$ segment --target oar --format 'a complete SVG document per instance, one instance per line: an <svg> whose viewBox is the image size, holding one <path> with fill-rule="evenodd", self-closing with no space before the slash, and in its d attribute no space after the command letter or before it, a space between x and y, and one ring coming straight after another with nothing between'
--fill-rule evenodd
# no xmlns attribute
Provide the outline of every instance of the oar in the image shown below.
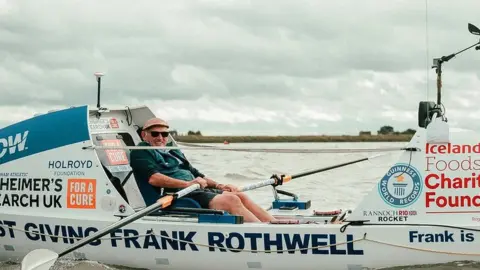
<svg viewBox="0 0 480 270"><path fill-rule="evenodd" d="M374 148L340 149L336 148L330 149L311 149L279 148L241 148L229 147L227 148L211 146L205 147L190 147L168 146L102 146L92 145L90 146L83 146L82 149L100 149L104 150L109 149L126 149L130 150L155 149L170 149L208 151L214 150L223 151L251 152L279 153L301 153L306 154L329 153L335 153L374 152L397 151L407 150L404 148L393 147L389 148Z"/></svg>
<svg viewBox="0 0 480 270"><path fill-rule="evenodd" d="M302 177L318 173L345 166L365 161L370 160L374 158L386 155L387 154L380 154L369 157L363 158L347 162L322 168L301 173L293 175L289 175L283 176L280 180L273 177L271 179L262 181L255 183L239 188L239 191L246 191L270 185L281 185L284 183L288 182L293 179Z"/></svg>
<svg viewBox="0 0 480 270"><path fill-rule="evenodd" d="M106 227L100 231L88 237L84 238L59 254L53 251L46 249L37 249L30 252L23 258L21 268L23 270L48 270L54 264L58 257L60 257L98 239L107 234L121 227L155 211L169 206L177 198L183 197L191 192L200 188L199 184L195 184L183 189L172 195L167 195L157 200L157 202L146 208Z"/></svg>

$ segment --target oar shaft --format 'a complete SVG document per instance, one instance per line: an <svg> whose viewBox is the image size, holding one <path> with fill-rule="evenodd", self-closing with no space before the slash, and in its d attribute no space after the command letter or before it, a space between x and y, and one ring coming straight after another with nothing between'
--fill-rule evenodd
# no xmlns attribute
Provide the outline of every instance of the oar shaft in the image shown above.
<svg viewBox="0 0 480 270"><path fill-rule="evenodd" d="M114 230L134 221L159 209L167 206L171 204L172 198L167 197L170 195L166 195L168 196L163 197L153 204L145 208L140 211L125 218L108 226L96 233L88 237L82 239L78 242L63 252L59 253L59 257L64 255L87 244L100 238ZM178 198L182 197L191 192L199 188L200 188L199 184L195 184L191 186L181 190L178 192L176 194ZM161 199L166 198L165 201Z"/></svg>
<svg viewBox="0 0 480 270"><path fill-rule="evenodd" d="M400 151L405 149L399 148L370 148L360 149L362 148L354 149L302 149L295 149L287 148L289 149L275 148L247 148L239 147L241 148L229 147L190 147L168 146L102 146L93 145L81 147L85 150L90 149L99 149L104 150L109 149L142 150L161 149L184 150L207 151L215 150L220 151L252 152L281 153L303 153L307 154L326 153L348 153L361 152Z"/></svg>
<svg viewBox="0 0 480 270"><path fill-rule="evenodd" d="M293 179L306 176L325 171L345 166L356 163L361 162L375 158L381 156L385 155L383 154L373 156L359 159L331 166L305 172L289 176L284 176L283 181L283 182L287 182ZM268 179L270 180L266 180L251 184L240 188L239 190L242 191L246 191L270 185L275 184L276 180L274 179Z"/></svg>
<svg viewBox="0 0 480 270"><path fill-rule="evenodd" d="M368 160L370 158L363 158L361 159L360 159L344 163L331 166L319 169L309 171L297 174L291 176L291 179L294 179L300 177L306 176L317 173L321 172L326 171L337 168L356 163Z"/></svg>

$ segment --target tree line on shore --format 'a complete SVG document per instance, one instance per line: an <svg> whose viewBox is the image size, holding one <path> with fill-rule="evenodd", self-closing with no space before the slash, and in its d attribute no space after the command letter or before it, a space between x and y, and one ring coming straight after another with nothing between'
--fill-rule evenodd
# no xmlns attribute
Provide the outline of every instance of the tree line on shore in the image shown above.
<svg viewBox="0 0 480 270"><path fill-rule="evenodd" d="M227 143L243 142L247 143L252 142L259 142L263 143L268 142L388 142L409 141L416 131L413 129L407 129L403 131L395 131L393 127L388 125L380 127L376 135L372 135L370 131L360 131L358 135L317 135L275 136L203 136L200 130L195 131L189 130L186 134L179 133L175 130L171 131L172 136L178 141L192 143L220 143L229 142Z"/></svg>

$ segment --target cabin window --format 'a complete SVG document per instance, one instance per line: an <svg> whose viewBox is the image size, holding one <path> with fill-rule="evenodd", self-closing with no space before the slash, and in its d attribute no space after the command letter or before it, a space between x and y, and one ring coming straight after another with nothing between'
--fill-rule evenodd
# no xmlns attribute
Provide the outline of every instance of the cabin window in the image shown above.
<svg viewBox="0 0 480 270"><path fill-rule="evenodd" d="M107 176L120 194L134 209L145 207L145 203L136 183L130 163L130 149L96 149L96 152L99 159ZM104 133L92 134L92 140L95 145L107 147L112 146L116 147L135 146L135 140L128 132L113 132L111 133Z"/></svg>
<svg viewBox="0 0 480 270"><path fill-rule="evenodd" d="M135 144L134 140L130 134L125 132L123 133L116 133L121 136L121 138L126 145L129 146L135 146Z"/></svg>
<svg viewBox="0 0 480 270"><path fill-rule="evenodd" d="M112 173L119 173L124 172L128 173L131 170L129 158L129 151L126 149L97 149L97 154L100 160L105 167ZM98 134L93 136L93 140L95 145L99 146L108 147L124 147L133 142L132 137L127 133L104 133L102 134ZM118 177L120 176L114 175Z"/></svg>
<svg viewBox="0 0 480 270"><path fill-rule="evenodd" d="M117 190L124 198L127 202L129 201L123 187L128 180L132 175L129 158L129 151L125 149L97 149L96 151L99 159L101 162L104 170L110 180ZM126 135L114 133L100 134L92 136L95 145L107 147L111 146L118 147L126 147L125 140Z"/></svg>

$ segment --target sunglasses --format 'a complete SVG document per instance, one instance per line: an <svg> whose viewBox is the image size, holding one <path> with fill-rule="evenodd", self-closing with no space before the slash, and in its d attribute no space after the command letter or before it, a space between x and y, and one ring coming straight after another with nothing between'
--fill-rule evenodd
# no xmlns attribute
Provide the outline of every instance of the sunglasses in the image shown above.
<svg viewBox="0 0 480 270"><path fill-rule="evenodd" d="M162 135L162 137L167 137L169 136L169 132L167 131L160 132L156 131L150 131L151 136L154 137L159 137L157 136Z"/></svg>

